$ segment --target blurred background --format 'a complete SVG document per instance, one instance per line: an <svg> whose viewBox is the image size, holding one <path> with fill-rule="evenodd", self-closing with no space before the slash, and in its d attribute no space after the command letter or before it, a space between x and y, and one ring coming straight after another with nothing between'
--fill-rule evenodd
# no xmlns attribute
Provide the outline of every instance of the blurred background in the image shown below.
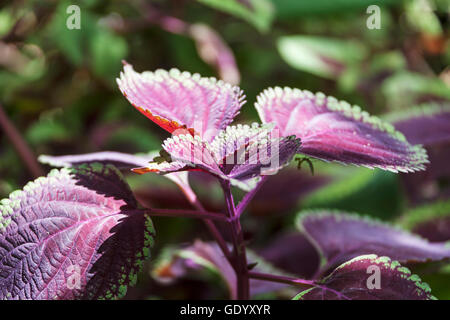
<svg viewBox="0 0 450 320"><path fill-rule="evenodd" d="M311 251L298 259L309 262L303 266L287 259L293 253L280 250L290 238L294 214L300 210L321 207L346 210L396 222L411 229L417 228L411 216L440 215L439 226L450 226L450 205L447 200L450 195L450 106L450 2L446 0L313 0L132 0L26 1L1 1L0 9L0 197L4 198L33 178L47 173L51 168L37 163L36 157L41 154L61 155L110 150L137 153L159 150L162 140L169 135L135 110L121 94L115 82L125 59L138 71L177 68L219 78L240 86L246 93L247 101L236 120L241 123L259 121L253 104L258 93L269 86L287 86L321 92L349 102L390 121L413 143L423 143L429 152L431 163L426 172L406 175L323 163L314 160L314 176L305 163L300 171L294 164L269 180L251 205L243 221L250 247L280 268L307 277L313 272L317 258ZM176 278L185 272L173 264L176 249L162 249L163 245L190 244L193 238L210 239L200 223L184 219L154 218L158 236L154 256L159 256L158 269L153 262L147 265L136 287L129 290L127 298L227 298L225 285L220 291L207 281L220 282L200 275ZM159 176L127 174L128 180L140 201L156 207L184 208L189 205L172 181ZM192 176L192 184L207 208L218 211L223 207L219 186L204 176ZM450 298L450 276L424 276L439 298ZM450 240L450 232L446 230L437 241L424 230L421 234L436 242Z"/></svg>

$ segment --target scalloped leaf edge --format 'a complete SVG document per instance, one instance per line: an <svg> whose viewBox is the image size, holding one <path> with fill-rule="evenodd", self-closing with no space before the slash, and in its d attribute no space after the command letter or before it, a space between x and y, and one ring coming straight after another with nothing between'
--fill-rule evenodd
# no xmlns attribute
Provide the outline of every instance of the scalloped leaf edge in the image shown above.
<svg viewBox="0 0 450 320"><path fill-rule="evenodd" d="M416 288L421 292L427 296L427 300L437 300L437 298L432 295L430 286L425 282L417 275L412 273L408 268L403 266L397 260L392 260L388 257L384 256L378 256L374 254L367 255L362 255L354 258L348 261L343 263L334 269L332 273L318 282L318 285L325 283L327 279L331 278L333 275L341 269L357 261L368 260L372 263L377 264L383 264L386 268L397 271L402 274L402 278L407 280L413 282ZM316 288L317 287L313 287L305 290L293 297L293 300L301 300L304 295Z"/></svg>
<svg viewBox="0 0 450 320"><path fill-rule="evenodd" d="M374 129L388 134L393 138L405 143L410 146L408 150L414 154L414 157L407 167L403 166L393 165L363 165L351 164L353 165L366 167L370 169L377 168L389 171L396 173L401 172L412 172L425 170L425 164L429 163L427 153L423 146L418 144L414 145L409 144L405 136L390 123L370 114L357 105L352 105L346 101L337 99L332 96L327 96L322 92L316 92L315 94L308 90L303 90L296 88L275 86L277 87L270 87L265 89L258 95L255 103L255 107L261 120L265 123L262 106L269 98L276 97L280 97L285 93L290 94L290 99L301 98L313 99L319 105L325 105L331 111L339 113L358 122L361 122L369 125ZM343 164L347 164L340 161L332 161Z"/></svg>

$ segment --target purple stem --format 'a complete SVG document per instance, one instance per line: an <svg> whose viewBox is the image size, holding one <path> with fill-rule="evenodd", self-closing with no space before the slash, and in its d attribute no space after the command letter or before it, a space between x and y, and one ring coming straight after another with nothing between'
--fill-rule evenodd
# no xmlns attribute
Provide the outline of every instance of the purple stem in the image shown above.
<svg viewBox="0 0 450 320"><path fill-rule="evenodd" d="M231 190L230 182L222 180L221 183L224 193L229 218L231 219L230 224L234 251L236 262L233 266L235 270L237 278L237 298L240 300L248 300L250 295L249 288L249 282L247 262L246 251L244 240L243 232L238 215L237 214Z"/></svg>
<svg viewBox="0 0 450 320"><path fill-rule="evenodd" d="M33 177L36 178L45 174L44 170L42 168L37 161L34 154L15 126L10 120L0 104L0 126L3 130L21 159L24 163Z"/></svg>
<svg viewBox="0 0 450 320"><path fill-rule="evenodd" d="M340 292L333 289L327 287L316 282L316 281L290 277L270 274L261 273L249 271L248 274L249 278L267 281L282 283L299 286L306 285L315 287L319 288L323 290L332 292L337 295L337 296L346 300L350 300L351 299Z"/></svg>
<svg viewBox="0 0 450 320"><path fill-rule="evenodd" d="M266 180L268 176L266 175L267 176L262 176L260 181L258 183L255 188L248 192L242 199L238 205L236 209L237 215L237 217L240 217L248 205L254 197Z"/></svg>
<svg viewBox="0 0 450 320"><path fill-rule="evenodd" d="M220 213L211 212L205 211L192 210L188 210L180 209L182 210L174 209L157 209L151 208L149 212L150 216L174 217L179 217L194 218L214 220L228 222L226 221L231 221L227 217Z"/></svg>
<svg viewBox="0 0 450 320"><path fill-rule="evenodd" d="M234 261L232 254L229 249L222 235L212 220L207 218L202 217L202 220L209 231L219 246L223 253L226 258L231 265L233 265ZM202 212L206 211L196 195L193 191L189 186L185 187L180 187L184 194L193 207Z"/></svg>

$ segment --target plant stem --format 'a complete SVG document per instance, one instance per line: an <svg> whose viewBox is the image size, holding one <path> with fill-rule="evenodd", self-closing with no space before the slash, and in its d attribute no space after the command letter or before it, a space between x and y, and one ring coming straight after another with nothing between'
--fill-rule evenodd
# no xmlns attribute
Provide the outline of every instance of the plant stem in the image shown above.
<svg viewBox="0 0 450 320"><path fill-rule="evenodd" d="M202 220L209 231L219 246L224 255L230 264L233 265L234 261L233 262L233 257L222 235L212 220L203 218ZM179 181L178 184L180 188L191 205L201 212L206 212L203 206L198 199L196 195L189 185L187 181L184 183L181 181Z"/></svg>
<svg viewBox="0 0 450 320"><path fill-rule="evenodd" d="M248 300L250 295L249 288L249 282L247 262L246 251L244 240L243 232L238 215L237 214L236 209L231 191L230 181L221 181L221 183L224 193L229 218L231 219L230 224L234 251L236 262L233 266L235 270L237 278L237 298L240 300Z"/></svg>
<svg viewBox="0 0 450 320"><path fill-rule="evenodd" d="M254 197L266 180L268 176L266 175L267 176L262 176L261 179L256 186L256 187L247 193L245 195L240 202L236 208L237 216L240 217L243 212Z"/></svg>
<svg viewBox="0 0 450 320"><path fill-rule="evenodd" d="M3 130L21 159L24 163L28 170L34 178L36 178L44 175L44 171L37 161L35 156L28 145L12 122L10 120L0 104L0 126Z"/></svg>
<svg viewBox="0 0 450 320"><path fill-rule="evenodd" d="M188 210L180 209L182 210L174 209L157 209L151 208L149 212L150 216L176 217L196 218L201 219L205 219L221 221L226 222L230 220L222 214L213 212L193 210Z"/></svg>
<svg viewBox="0 0 450 320"><path fill-rule="evenodd" d="M282 283L293 285L300 285L316 286L315 282L311 280L299 279L291 277L278 275L261 273L249 271L248 273L249 277L249 278L268 281Z"/></svg>
<svg viewBox="0 0 450 320"><path fill-rule="evenodd" d="M316 281L290 277L286 276L277 275L261 273L249 271L248 274L249 278L268 281L274 282L283 283L296 286L305 286L303 285L313 286L321 289L325 291L329 291L334 293L338 297L346 300L350 300L350 298L346 296L342 293L338 291L316 282Z"/></svg>

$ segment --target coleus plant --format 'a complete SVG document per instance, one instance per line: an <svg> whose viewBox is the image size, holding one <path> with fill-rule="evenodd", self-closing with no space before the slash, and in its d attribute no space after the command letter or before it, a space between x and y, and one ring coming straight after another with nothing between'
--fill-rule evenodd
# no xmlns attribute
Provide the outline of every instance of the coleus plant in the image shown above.
<svg viewBox="0 0 450 320"><path fill-rule="evenodd" d="M182 276L194 266L215 270L226 282L232 298L247 299L256 294L286 288L297 289L291 297L298 299L432 299L429 287L399 263L414 263L447 259L450 251L443 243L432 243L406 231L353 215L326 211L301 213L297 221L302 243L309 241L320 257L320 264L314 276L302 279L270 266L256 254L247 250L240 218L268 175L274 175L298 154L319 159L398 172L411 172L424 169L428 161L425 150L419 145L412 145L393 126L374 117L357 107L320 93L278 87L265 90L258 97L255 106L263 123L230 125L245 101L241 88L215 79L176 70L137 73L129 64L125 63L117 82L122 93L136 109L173 136L164 141L161 152L138 155L109 152L61 156L41 156L40 161L63 169L53 169L48 176L39 178L0 202L0 299L110 299L123 297L129 285L134 284L145 259L149 258L156 234L150 216L190 217L202 219L215 242L197 242L190 247L176 250L171 257L158 264L153 274L158 278ZM195 209L185 210L146 208L135 199L121 172L130 169L137 174L152 173L162 174L177 184ZM189 184L188 175L190 171L198 171L215 177L224 191L225 212L210 212L205 210ZM377 267L380 273L381 288L365 286L369 268ZM237 205L231 191L232 187L243 189L246 193ZM295 249L298 244L294 235L285 246ZM297 260L295 253L290 257L298 264L310 262ZM230 235L230 243L224 239L224 230ZM221 231L217 226L218 222L227 228Z"/></svg>

